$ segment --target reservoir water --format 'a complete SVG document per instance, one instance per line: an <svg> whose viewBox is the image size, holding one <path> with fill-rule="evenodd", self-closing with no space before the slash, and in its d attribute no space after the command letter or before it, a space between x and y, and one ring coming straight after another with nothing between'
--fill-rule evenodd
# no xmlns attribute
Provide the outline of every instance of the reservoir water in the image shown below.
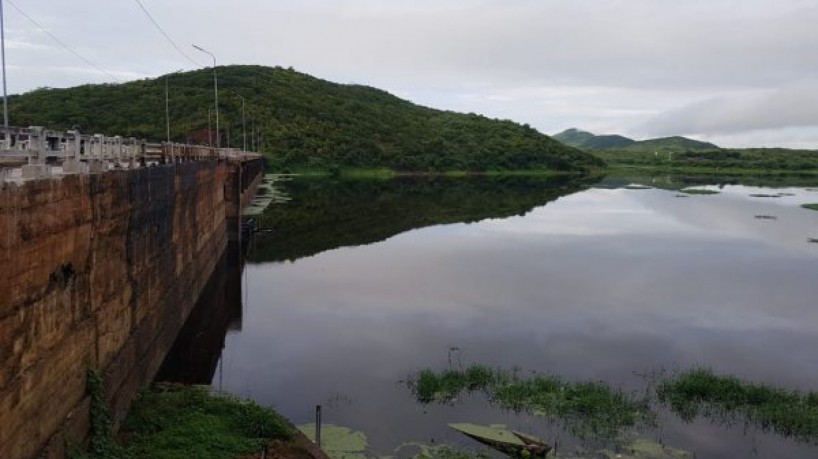
<svg viewBox="0 0 818 459"><path fill-rule="evenodd" d="M626 391L645 392L656 377L700 366L757 383L801 391L818 390L818 213L800 206L818 201L818 190L803 186L718 185L718 179L697 180L695 188L718 192L698 195L680 190L691 185L666 178L642 181L638 187L626 179L576 181L514 177L502 179L429 179L361 180L297 179L278 185L283 196L258 219L263 231L251 241L241 281L241 326L229 329L212 385L272 406L299 425L313 422L315 405L323 405L323 423L346 427L367 436L367 448L356 457L411 456L419 445L453 444L472 449L476 444L448 428L447 423L503 424L560 445L562 455L605 447L592 439L575 438L558 420L504 410L479 393L468 393L448 403L419 403L406 383L420 369L440 370L478 364L517 371L551 373L570 381L601 381ZM746 421L700 417L687 421L657 403L657 425L627 434L710 458L760 457L789 458L818 457L816 442L793 439Z"/></svg>

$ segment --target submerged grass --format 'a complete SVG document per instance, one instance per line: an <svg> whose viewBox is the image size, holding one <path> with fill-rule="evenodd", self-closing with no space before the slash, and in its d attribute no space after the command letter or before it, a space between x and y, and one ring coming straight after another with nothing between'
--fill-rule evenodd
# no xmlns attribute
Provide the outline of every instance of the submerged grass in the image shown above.
<svg viewBox="0 0 818 459"><path fill-rule="evenodd" d="M699 415L729 419L740 416L764 429L770 429L782 435L795 437L802 440L815 441L818 437L818 393L791 391L742 381L734 376L715 375L710 369L696 368L667 379L660 383L657 389L659 400L665 403L682 418L689 421Z"/></svg>
<svg viewBox="0 0 818 459"><path fill-rule="evenodd" d="M614 439L627 432L628 428L653 425L656 420L655 403L661 403L688 423L699 416L726 423L741 421L802 441L818 442L818 391L803 392L743 381L734 376L714 374L711 369L695 368L672 375L663 375L641 396L624 392L601 382L571 382L554 375L536 373L524 378L518 372L511 372L474 364L463 370L448 370L437 372L427 369L418 372L409 384L419 402L450 403L464 392L481 391L493 402L506 409L530 413L562 421L567 430L581 438Z"/></svg>
<svg viewBox="0 0 818 459"><path fill-rule="evenodd" d="M492 368L474 364L465 370L447 370L437 373L429 369L421 370L415 379L415 392L418 399L425 403L436 401L441 402L446 402L456 398L459 393L465 390L483 390L495 385L497 376Z"/></svg>
<svg viewBox="0 0 818 459"><path fill-rule="evenodd" d="M804 204L800 207L811 210L818 211L818 203L811 203L807 204Z"/></svg>
<svg viewBox="0 0 818 459"><path fill-rule="evenodd" d="M428 369L420 371L412 381L411 386L418 400L425 403L434 402L444 403L452 401L461 393L467 391L483 391L493 401L505 408L516 411L526 411L538 415L562 419L570 431L580 437L590 436L612 438L618 436L622 428L652 423L654 416L650 409L648 401L623 392L600 382L570 382L553 375L535 374L527 378L520 377L519 374L477 365L473 365L464 370L446 370L438 373Z"/></svg>

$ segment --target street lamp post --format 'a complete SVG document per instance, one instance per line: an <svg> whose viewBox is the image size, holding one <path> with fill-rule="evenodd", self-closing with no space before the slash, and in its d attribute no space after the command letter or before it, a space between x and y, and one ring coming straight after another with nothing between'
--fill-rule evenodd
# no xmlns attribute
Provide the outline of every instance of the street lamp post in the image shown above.
<svg viewBox="0 0 818 459"><path fill-rule="evenodd" d="M209 55L213 60L214 91L215 105L216 134L216 147L220 148L219 121L218 96L218 85L217 80L216 61L216 57L210 52L194 44L192 46L196 49L200 51Z"/></svg>
<svg viewBox="0 0 818 459"><path fill-rule="evenodd" d="M212 108L208 108L208 147L212 149L212 131L211 126Z"/></svg>
<svg viewBox="0 0 818 459"><path fill-rule="evenodd" d="M169 102L169 77L177 74L183 71L182 70L178 70L170 74L165 74L165 98L166 120L166 131L167 141L169 145L171 141L170 132Z"/></svg>
<svg viewBox="0 0 818 459"><path fill-rule="evenodd" d="M242 101L242 115L243 137L243 151L247 151L247 142L246 129L245 106L245 98L242 96L236 93L236 94Z"/></svg>
<svg viewBox="0 0 818 459"><path fill-rule="evenodd" d="M9 125L6 76L5 51L4 21L3 8L3 1L0 0L0 55L2 58L2 69L3 91L3 115L5 131L4 138L7 145L9 144L9 130L8 132Z"/></svg>
<svg viewBox="0 0 818 459"><path fill-rule="evenodd" d="M170 128L169 105L169 92L168 75L165 75L165 98L166 120L166 130L167 142L170 146Z"/></svg>

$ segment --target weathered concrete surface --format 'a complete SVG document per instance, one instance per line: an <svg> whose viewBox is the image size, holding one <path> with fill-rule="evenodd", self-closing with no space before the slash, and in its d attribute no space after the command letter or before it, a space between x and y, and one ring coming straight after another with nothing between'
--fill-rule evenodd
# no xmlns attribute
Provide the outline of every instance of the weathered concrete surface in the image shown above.
<svg viewBox="0 0 818 459"><path fill-rule="evenodd" d="M64 457L67 443L80 443L87 433L89 405L85 387L87 368L101 370L115 423L122 421L134 395L152 379L228 244L228 216L235 218L241 200L238 163L203 161L38 181L0 187L0 388L0 458ZM256 177L244 177L250 184Z"/></svg>

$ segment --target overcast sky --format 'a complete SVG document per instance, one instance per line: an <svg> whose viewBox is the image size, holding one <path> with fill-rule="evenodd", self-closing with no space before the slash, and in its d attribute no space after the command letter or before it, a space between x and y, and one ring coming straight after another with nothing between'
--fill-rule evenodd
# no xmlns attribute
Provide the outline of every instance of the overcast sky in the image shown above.
<svg viewBox="0 0 818 459"><path fill-rule="evenodd" d="M818 0L220 0L141 0L180 48L205 67L211 58L189 47L193 42L215 53L220 64L288 65L318 77L342 83L352 82L379 87L412 101L437 108L479 113L529 124L550 135L573 126L599 133L619 133L639 138L683 134L727 146L780 146L818 148ZM72 48L121 81L197 68L173 48L151 24L134 0L12 0L18 7ZM112 79L64 50L25 18L6 0L5 11L9 92L16 93L44 86L65 87L88 82L106 82Z"/></svg>

